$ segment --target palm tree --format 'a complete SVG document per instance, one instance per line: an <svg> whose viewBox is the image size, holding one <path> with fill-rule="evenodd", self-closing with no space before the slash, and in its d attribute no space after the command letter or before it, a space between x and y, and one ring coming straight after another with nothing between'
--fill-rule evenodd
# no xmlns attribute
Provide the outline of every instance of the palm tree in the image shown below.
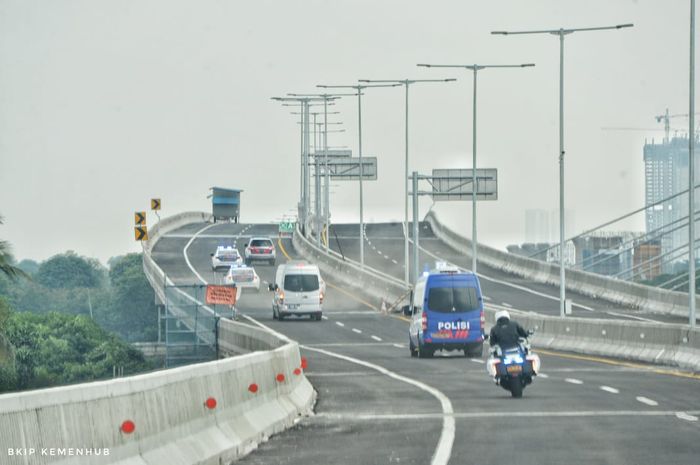
<svg viewBox="0 0 700 465"><path fill-rule="evenodd" d="M0 240L0 271L10 278L25 277L29 276L22 270L12 265L12 256L10 250L11 248L9 242ZM0 224L3 224L3 219L0 215Z"/></svg>

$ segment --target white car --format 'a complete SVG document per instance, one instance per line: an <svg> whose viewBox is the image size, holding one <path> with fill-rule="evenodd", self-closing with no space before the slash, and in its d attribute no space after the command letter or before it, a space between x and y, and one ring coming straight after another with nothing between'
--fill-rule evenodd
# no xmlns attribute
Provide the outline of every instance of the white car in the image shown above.
<svg viewBox="0 0 700 465"><path fill-rule="evenodd" d="M225 276L224 280L226 284L235 284L237 288L241 289L244 288L252 288L259 292L260 286L260 279L254 269L254 268L243 265L235 265L230 267L228 272Z"/></svg>
<svg viewBox="0 0 700 465"><path fill-rule="evenodd" d="M233 246L218 246L215 253L211 253L212 261L212 269L216 270L220 268L228 268L232 265L239 265L243 263L243 259L237 249Z"/></svg>

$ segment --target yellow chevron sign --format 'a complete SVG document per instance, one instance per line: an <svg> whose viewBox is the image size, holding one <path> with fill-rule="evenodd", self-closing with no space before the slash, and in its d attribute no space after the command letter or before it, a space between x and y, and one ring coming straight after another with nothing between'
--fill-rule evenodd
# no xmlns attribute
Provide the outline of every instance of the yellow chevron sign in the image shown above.
<svg viewBox="0 0 700 465"><path fill-rule="evenodd" d="M147 241L148 239L147 227L145 225L143 226L136 226L134 227L135 239L137 241Z"/></svg>
<svg viewBox="0 0 700 465"><path fill-rule="evenodd" d="M151 210L160 210L161 208L161 199L157 198L153 198L155 199L151 199Z"/></svg>
<svg viewBox="0 0 700 465"><path fill-rule="evenodd" d="M146 212L135 212L134 215L135 221L135 225L141 225L145 226L146 224Z"/></svg>

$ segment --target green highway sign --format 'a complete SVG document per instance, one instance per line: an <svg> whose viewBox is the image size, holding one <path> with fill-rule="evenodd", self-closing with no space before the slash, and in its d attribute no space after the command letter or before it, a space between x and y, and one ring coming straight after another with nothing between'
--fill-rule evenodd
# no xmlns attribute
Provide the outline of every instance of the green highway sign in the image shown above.
<svg viewBox="0 0 700 465"><path fill-rule="evenodd" d="M279 225L279 232L282 233L291 233L294 231L295 227L295 222L294 222L288 221L290 222L280 222Z"/></svg>

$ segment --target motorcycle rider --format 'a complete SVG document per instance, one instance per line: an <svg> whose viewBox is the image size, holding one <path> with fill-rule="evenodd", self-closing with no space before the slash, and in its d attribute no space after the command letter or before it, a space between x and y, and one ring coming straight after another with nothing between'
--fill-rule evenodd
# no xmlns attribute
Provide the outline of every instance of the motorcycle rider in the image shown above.
<svg viewBox="0 0 700 465"><path fill-rule="evenodd" d="M520 338L527 338L529 334L521 325L514 321L511 321L509 312L505 310L501 310L495 313L496 324L491 329L489 336L489 341L490 345L493 349L494 355L500 355L503 351L514 347L518 347Z"/></svg>

